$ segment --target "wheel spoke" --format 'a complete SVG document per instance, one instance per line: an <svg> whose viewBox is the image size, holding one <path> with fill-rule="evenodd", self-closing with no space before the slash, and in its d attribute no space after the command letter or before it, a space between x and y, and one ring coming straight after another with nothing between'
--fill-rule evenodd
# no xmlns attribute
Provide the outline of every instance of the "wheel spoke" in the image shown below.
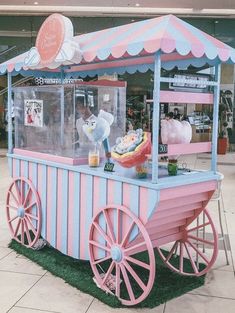
<svg viewBox="0 0 235 313"><path fill-rule="evenodd" d="M143 246L146 246L146 242L144 241L142 242L141 242L130 247L125 249L125 255L128 255L133 254L138 252L140 251L133 252L133 250L137 249Z"/></svg>
<svg viewBox="0 0 235 313"><path fill-rule="evenodd" d="M26 220L24 220L25 229L28 242L28 245L31 245L31 241L32 242L28 227Z"/></svg>
<svg viewBox="0 0 235 313"><path fill-rule="evenodd" d="M175 250L176 248L177 250L178 245L178 241L176 241L170 251L168 255L169 256L167 256L165 261L168 262L171 258Z"/></svg>
<svg viewBox="0 0 235 313"><path fill-rule="evenodd" d="M112 242L115 243L115 236L114 234L112 225L108 214L107 210L103 210L104 217L107 225L108 232L110 235Z"/></svg>
<svg viewBox="0 0 235 313"><path fill-rule="evenodd" d="M9 220L7 221L10 223L11 223L20 216L17 215L15 216Z"/></svg>
<svg viewBox="0 0 235 313"><path fill-rule="evenodd" d="M129 262L124 261L123 263L126 268L131 275L135 280L141 288L144 291L146 288L146 286L134 270L128 263Z"/></svg>
<svg viewBox="0 0 235 313"><path fill-rule="evenodd" d="M195 252L199 254L204 261L208 264L209 264L209 261L203 253L201 253L201 252L198 248L193 245L195 244L193 244L189 241L186 242L195 250Z"/></svg>
<svg viewBox="0 0 235 313"><path fill-rule="evenodd" d="M21 198L21 202L19 203L23 204L24 192L23 188L24 190L23 186L23 182L25 181L21 180L21 195L20 193ZM22 224L23 226L23 223Z"/></svg>
<svg viewBox="0 0 235 313"><path fill-rule="evenodd" d="M25 198L23 204L23 206L24 208L28 200L29 196L32 191L30 187L27 192L27 194Z"/></svg>
<svg viewBox="0 0 235 313"><path fill-rule="evenodd" d="M110 252L110 249L108 247L104 246L97 242L92 240L89 240L89 242L90 244L99 248L106 251Z"/></svg>
<svg viewBox="0 0 235 313"><path fill-rule="evenodd" d="M20 203L16 198L14 194L10 189L9 191L10 193L15 202L16 206L19 207L20 205Z"/></svg>
<svg viewBox="0 0 235 313"><path fill-rule="evenodd" d="M117 229L116 227L117 231L117 235L116 242L118 244L120 243L121 233L121 212L118 208L117 211Z"/></svg>
<svg viewBox="0 0 235 313"><path fill-rule="evenodd" d="M23 246L24 244L24 222L22 219L21 228L21 242Z"/></svg>
<svg viewBox="0 0 235 313"><path fill-rule="evenodd" d="M120 283L121 285L120 276L120 269L119 264L116 263L116 275L115 273L116 279L116 287L115 294L119 299L120 295Z"/></svg>
<svg viewBox="0 0 235 313"><path fill-rule="evenodd" d="M35 230L34 226L31 221L28 217L29 216L25 216L25 220L28 222L35 237L37 236L36 230Z"/></svg>
<svg viewBox="0 0 235 313"><path fill-rule="evenodd" d="M96 265L97 264L99 264L110 259L111 257L111 255L108 256L93 262L92 263Z"/></svg>
<svg viewBox="0 0 235 313"><path fill-rule="evenodd" d="M14 237L18 237L17 236L21 222L21 219L19 219L14 233L14 235L13 233Z"/></svg>
<svg viewBox="0 0 235 313"><path fill-rule="evenodd" d="M26 211L38 203L34 202L36 201L33 202L25 208L25 212Z"/></svg>
<svg viewBox="0 0 235 313"><path fill-rule="evenodd" d="M214 245L214 242L206 240L202 238L190 235L188 235L188 238L193 239L197 241L203 242L203 243L211 245Z"/></svg>
<svg viewBox="0 0 235 313"><path fill-rule="evenodd" d="M112 243L110 239L100 226L95 222L93 222L93 224L95 227L103 237L110 246L112 245Z"/></svg>
<svg viewBox="0 0 235 313"><path fill-rule="evenodd" d="M133 221L130 226L127 232L123 238L122 243L121 241L121 245L122 247L126 245L127 242L131 232L135 224L135 222Z"/></svg>
<svg viewBox="0 0 235 313"><path fill-rule="evenodd" d="M195 230L198 230L199 228L203 228L211 224L209 223L211 222L207 222L207 223L202 224L194 227L190 229L187 229L187 232L191 232Z"/></svg>
<svg viewBox="0 0 235 313"><path fill-rule="evenodd" d="M195 273L198 274L199 273L194 261L190 251L185 243L184 244L185 248L190 260L192 266Z"/></svg>
<svg viewBox="0 0 235 313"><path fill-rule="evenodd" d="M17 185L16 180L14 183L15 189L17 196L18 200L18 204L22 204L21 201L21 197L20 193L19 188ZM13 196L13 191L12 194Z"/></svg>
<svg viewBox="0 0 235 313"><path fill-rule="evenodd" d="M34 220L37 220L38 222L38 217L29 213L25 213L25 215Z"/></svg>
<svg viewBox="0 0 235 313"><path fill-rule="evenodd" d="M102 285L104 286L106 281L111 273L115 265L114 261L112 261L106 274L105 275L103 280L102 281Z"/></svg>
<svg viewBox="0 0 235 313"><path fill-rule="evenodd" d="M148 270L150 270L150 265L143 262L134 258L129 256L125 256L125 260L126 260L139 266L144 268Z"/></svg>
<svg viewBox="0 0 235 313"><path fill-rule="evenodd" d="M17 211L18 209L18 208L14 206L9 204L10 205L6 205L7 208L12 209Z"/></svg>
<svg viewBox="0 0 235 313"><path fill-rule="evenodd" d="M126 269L123 264L120 264L120 266L123 276L127 290L131 301L134 301L135 299L134 295L129 279L127 274Z"/></svg>
<svg viewBox="0 0 235 313"><path fill-rule="evenodd" d="M183 264L184 260L183 259L184 247L182 242L180 242L180 267L179 265L180 272L183 272Z"/></svg>

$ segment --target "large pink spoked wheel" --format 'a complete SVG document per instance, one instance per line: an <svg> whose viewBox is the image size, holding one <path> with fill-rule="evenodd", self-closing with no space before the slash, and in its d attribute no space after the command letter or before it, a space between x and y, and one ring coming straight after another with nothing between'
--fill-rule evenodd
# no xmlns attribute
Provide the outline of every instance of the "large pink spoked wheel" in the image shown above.
<svg viewBox="0 0 235 313"><path fill-rule="evenodd" d="M90 228L89 243L90 261L97 285L103 289L117 296L124 305L134 305L142 301L147 297L153 286L155 275L155 257L151 241L147 232L144 226L141 222L130 210L123 206L119 205L110 205L100 210L94 218Z"/></svg>
<svg viewBox="0 0 235 313"><path fill-rule="evenodd" d="M21 177L14 179L9 188L7 193L6 206L7 223L8 223L13 239L25 246L31 247L35 244L39 237L41 232L41 207L39 197L37 192L32 183L28 179Z"/></svg>
<svg viewBox="0 0 235 313"><path fill-rule="evenodd" d="M166 246L158 247L158 251L160 256L163 261L170 269L183 275L194 276L200 276L205 274L213 265L216 259L218 252L218 235L211 218L209 213L206 208L205 210L201 212L197 219L192 222L183 232L182 239L172 242Z"/></svg>

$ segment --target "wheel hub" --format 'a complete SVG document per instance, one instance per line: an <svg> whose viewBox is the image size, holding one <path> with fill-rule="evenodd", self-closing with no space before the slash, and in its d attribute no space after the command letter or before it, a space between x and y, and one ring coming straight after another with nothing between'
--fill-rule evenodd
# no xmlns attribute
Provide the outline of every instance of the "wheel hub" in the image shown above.
<svg viewBox="0 0 235 313"><path fill-rule="evenodd" d="M112 259L116 262L121 262L122 258L123 258L123 254L121 248L117 246L112 246L111 249L111 255Z"/></svg>
<svg viewBox="0 0 235 313"><path fill-rule="evenodd" d="M17 211L17 213L18 217L23 218L24 218L25 214L25 211L23 207L19 207Z"/></svg>

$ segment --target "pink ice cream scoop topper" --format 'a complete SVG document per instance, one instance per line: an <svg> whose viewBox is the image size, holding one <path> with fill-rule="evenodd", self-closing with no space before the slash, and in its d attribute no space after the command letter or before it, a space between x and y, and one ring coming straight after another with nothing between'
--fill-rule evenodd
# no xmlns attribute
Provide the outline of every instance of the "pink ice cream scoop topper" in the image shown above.
<svg viewBox="0 0 235 313"><path fill-rule="evenodd" d="M55 13L49 16L44 22L41 27L37 36L36 43L35 47L32 47L27 54L24 60L24 63L27 68L36 69L47 67L52 69L60 66L61 65L68 65L72 63L80 64L82 57L82 53L79 44L74 37L74 31L72 23L70 19L60 14Z"/></svg>

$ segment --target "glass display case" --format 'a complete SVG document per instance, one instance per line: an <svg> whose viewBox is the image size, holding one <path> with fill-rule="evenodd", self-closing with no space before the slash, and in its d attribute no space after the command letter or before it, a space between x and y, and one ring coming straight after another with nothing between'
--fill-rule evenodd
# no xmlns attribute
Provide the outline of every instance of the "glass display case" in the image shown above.
<svg viewBox="0 0 235 313"><path fill-rule="evenodd" d="M92 144L82 130L87 111L97 116L101 109L114 115L114 119L109 137L110 145L114 144L117 137L122 136L125 132L126 87L116 86L100 86L90 85L78 84L72 85L39 86L31 87L18 87L13 89L15 113L15 148L19 149L75 159L87 158Z"/></svg>
<svg viewBox="0 0 235 313"><path fill-rule="evenodd" d="M192 113L188 115L188 120L192 127L192 142L200 142L211 141L211 135L212 121L211 121L209 116L203 112L199 111L198 112L196 111L197 112L192 112Z"/></svg>

